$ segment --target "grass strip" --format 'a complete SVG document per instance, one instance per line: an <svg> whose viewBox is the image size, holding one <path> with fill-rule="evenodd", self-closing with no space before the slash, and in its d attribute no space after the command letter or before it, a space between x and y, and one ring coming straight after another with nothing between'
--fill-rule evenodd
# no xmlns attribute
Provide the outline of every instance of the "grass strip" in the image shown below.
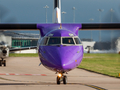
<svg viewBox="0 0 120 90"><path fill-rule="evenodd" d="M33 53L28 54L30 53L27 54L21 53L22 54L10 53L9 56L12 57L38 57L38 53L34 53L36 54Z"/></svg>
<svg viewBox="0 0 120 90"><path fill-rule="evenodd" d="M110 76L115 77L119 77L120 69L120 55L118 54L84 54L84 57L81 64L77 67L83 69L84 69L95 72Z"/></svg>

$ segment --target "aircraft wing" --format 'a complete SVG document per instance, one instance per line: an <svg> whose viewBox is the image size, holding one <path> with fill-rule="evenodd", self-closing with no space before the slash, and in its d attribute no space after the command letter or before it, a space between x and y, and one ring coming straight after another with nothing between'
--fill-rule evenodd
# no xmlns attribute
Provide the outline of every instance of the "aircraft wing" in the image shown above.
<svg viewBox="0 0 120 90"><path fill-rule="evenodd" d="M0 24L0 29L3 30L26 30L37 29L37 24Z"/></svg>
<svg viewBox="0 0 120 90"><path fill-rule="evenodd" d="M84 23L86 24L82 24L82 26L81 30L93 29L92 30L94 29L97 30L101 29L105 30L106 29L110 30L111 29L120 29L120 23Z"/></svg>
<svg viewBox="0 0 120 90"><path fill-rule="evenodd" d="M11 48L9 51L11 52L24 50L35 49L37 49L37 46L30 46L32 47L28 47L16 48Z"/></svg>
<svg viewBox="0 0 120 90"><path fill-rule="evenodd" d="M54 25L52 26L57 25L59 24L0 24L0 30L34 30L38 29L36 30L41 29L44 27L49 27L50 25ZM96 29L120 29L120 23L85 23L81 24L77 23L79 24L61 24L64 25L77 25L81 26L80 29L81 30L94 29L98 30ZM61 25L60 23L59 25Z"/></svg>

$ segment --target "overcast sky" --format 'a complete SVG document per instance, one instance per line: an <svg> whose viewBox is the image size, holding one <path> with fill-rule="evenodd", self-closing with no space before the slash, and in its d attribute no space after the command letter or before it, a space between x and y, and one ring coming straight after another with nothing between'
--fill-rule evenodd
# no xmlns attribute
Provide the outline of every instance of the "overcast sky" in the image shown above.
<svg viewBox="0 0 120 90"><path fill-rule="evenodd" d="M75 13L75 22L78 23L87 23L103 22L120 22L120 0L62 0L62 11L65 11L66 13L64 16L64 23L72 23L73 21L73 12L72 7L74 7L76 8ZM6 23L10 22L15 23L45 23L46 18L45 15L45 10L43 7L48 4L49 8L47 12L48 14L48 23L52 23L53 2L53 0L0 0L0 22L2 23ZM110 31L102 31L102 41L105 41L110 40L110 35L111 35ZM83 31L81 32L80 33L80 37L83 38L90 38L91 36L90 31ZM98 41L99 39L99 31L94 31L93 33L92 31L92 36L95 41ZM120 32L116 31L114 31L113 35L117 37L119 36L120 38ZM97 10L102 8L103 12L101 12L101 19L100 16L100 12ZM110 12L111 7L113 9L113 13ZM90 20L91 18L95 20L92 21ZM63 14L62 16L62 22L63 20Z"/></svg>

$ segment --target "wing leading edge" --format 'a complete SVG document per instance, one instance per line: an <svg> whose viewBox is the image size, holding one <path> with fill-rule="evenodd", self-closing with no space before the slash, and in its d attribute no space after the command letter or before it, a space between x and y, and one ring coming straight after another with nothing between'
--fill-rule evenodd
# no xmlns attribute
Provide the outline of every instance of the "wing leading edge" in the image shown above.
<svg viewBox="0 0 120 90"><path fill-rule="evenodd" d="M37 29L37 24L0 24L0 30L27 30L25 29L29 30L33 29L31 30L36 29Z"/></svg>
<svg viewBox="0 0 120 90"><path fill-rule="evenodd" d="M28 47L18 48L13 48L8 51L12 52L17 51L28 50L33 49L37 49L37 46L30 46L32 47Z"/></svg>
<svg viewBox="0 0 120 90"><path fill-rule="evenodd" d="M44 28L42 27L47 26L52 25L53 26L57 24L0 24L0 30L37 30L41 28L39 27ZM82 30L95 29L97 30L102 29L104 30L105 29L120 29L120 23L85 23L80 25L82 26L78 29ZM68 25L75 25L75 24L66 24ZM65 25L65 24L61 24L64 25ZM77 25L79 24L76 24L76 26Z"/></svg>
<svg viewBox="0 0 120 90"><path fill-rule="evenodd" d="M109 29L107 30L114 29L120 29L120 23L88 23L90 24L84 23L86 24L82 24L82 26L81 30L96 29L94 30L104 29L102 30Z"/></svg>

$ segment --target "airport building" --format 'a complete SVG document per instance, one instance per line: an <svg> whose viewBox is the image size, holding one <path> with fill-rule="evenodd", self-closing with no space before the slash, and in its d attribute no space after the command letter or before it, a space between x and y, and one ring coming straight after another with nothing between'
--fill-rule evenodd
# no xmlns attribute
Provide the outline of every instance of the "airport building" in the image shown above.
<svg viewBox="0 0 120 90"><path fill-rule="evenodd" d="M8 43L11 43L11 48L16 48L25 47L36 46L37 44L37 42L39 38L39 34L27 33L22 33L8 32L4 32L4 36L7 37L9 37L10 38L11 36L11 42Z"/></svg>
<svg viewBox="0 0 120 90"><path fill-rule="evenodd" d="M9 47L10 48L21 48L33 46L37 46L37 43L39 38L39 34L29 33L22 33L8 32L0 32L0 42L4 41L4 43L6 43ZM37 53L37 50L35 49L31 49L33 50L27 50L17 51L13 53Z"/></svg>
<svg viewBox="0 0 120 90"><path fill-rule="evenodd" d="M24 38L12 38L12 48L16 48L25 47L36 46L37 44L38 39L28 38L24 39L26 38L22 39Z"/></svg>

